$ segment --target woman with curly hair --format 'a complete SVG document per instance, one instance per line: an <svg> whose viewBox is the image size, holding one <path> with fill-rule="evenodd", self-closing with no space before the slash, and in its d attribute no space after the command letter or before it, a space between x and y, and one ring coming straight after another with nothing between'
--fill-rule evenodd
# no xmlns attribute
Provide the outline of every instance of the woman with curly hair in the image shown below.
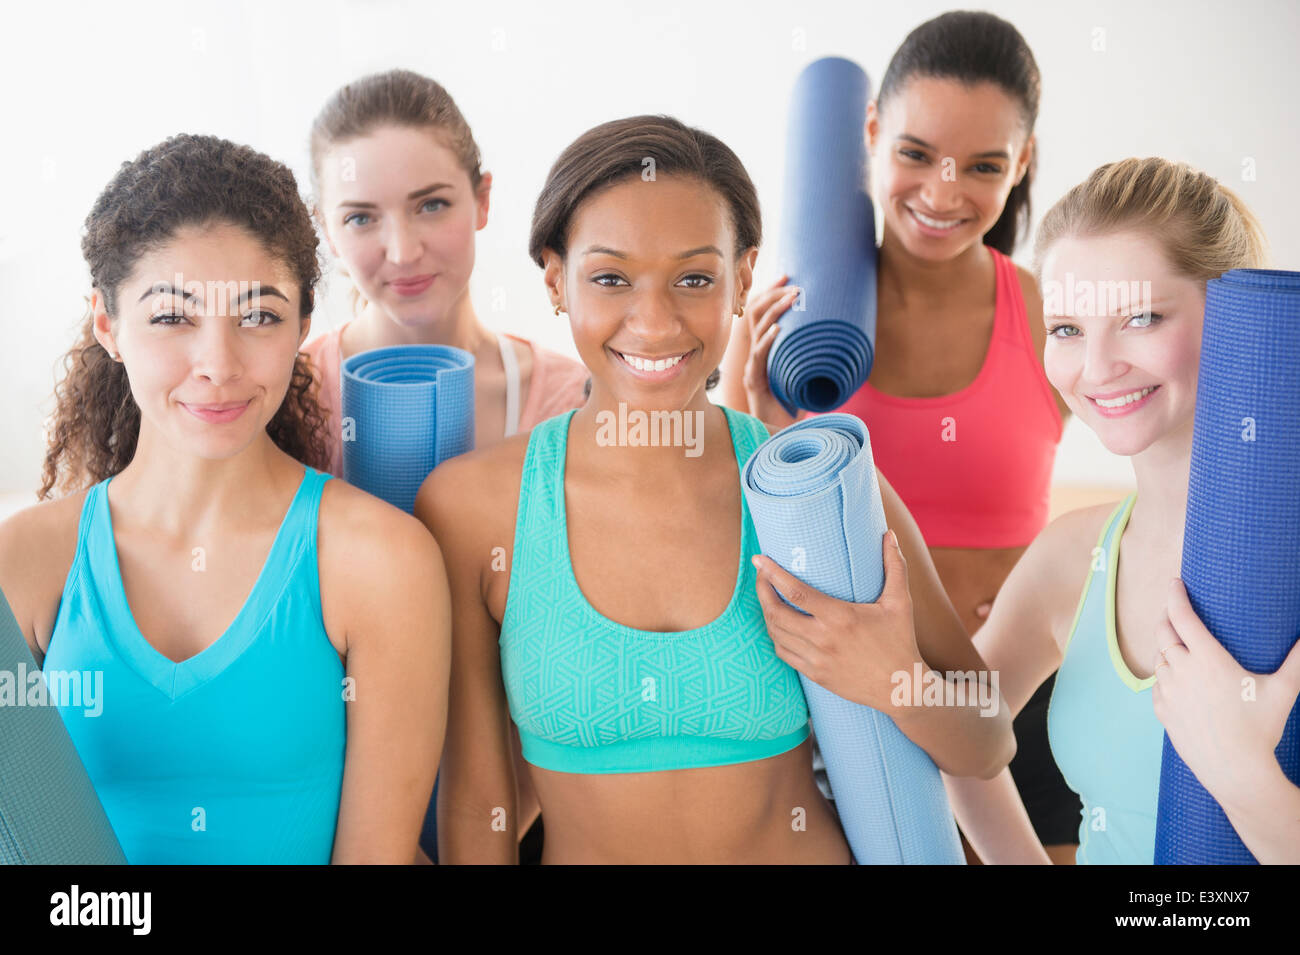
<svg viewBox="0 0 1300 955"><path fill-rule="evenodd" d="M66 355L38 503L0 524L0 584L44 673L90 672L102 687L98 713L55 699L129 863L412 862L442 743L449 658L449 599L440 550L417 520L325 473L324 424L301 345L308 333L319 266L313 225L288 168L247 147L211 137L179 134L124 163L90 211L82 244L94 289L79 340Z"/></svg>

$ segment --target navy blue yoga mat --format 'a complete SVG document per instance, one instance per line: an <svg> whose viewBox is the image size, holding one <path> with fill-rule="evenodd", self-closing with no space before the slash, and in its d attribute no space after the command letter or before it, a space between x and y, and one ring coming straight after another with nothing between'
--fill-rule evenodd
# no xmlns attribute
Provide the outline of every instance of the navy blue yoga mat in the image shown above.
<svg viewBox="0 0 1300 955"><path fill-rule="evenodd" d="M873 359L876 321L876 254L874 213L868 190L864 125L871 84L865 72L850 60L832 57L820 59L807 66L796 80L787 120L785 179L779 249L782 271L804 292L779 321L781 328L768 355L769 384L773 394L792 416L800 408L824 413L840 406L868 379Z"/></svg>
<svg viewBox="0 0 1300 955"><path fill-rule="evenodd" d="M882 537L887 527L867 430L859 417L834 412L797 422L765 441L746 462L742 475L743 492L764 554L814 588L840 600L873 603L883 590ZM939 771L927 754L907 738L887 715L842 699L800 674L816 737L824 759L842 827L858 864L964 864L965 858Z"/></svg>
<svg viewBox="0 0 1300 955"><path fill-rule="evenodd" d="M475 430L474 407L474 360L472 354L455 347L439 345L402 345L371 350L349 357L342 362L343 470L346 481L411 514L419 487L436 465L449 458L473 449ZM355 432L349 441L349 422Z"/></svg>
<svg viewBox="0 0 1300 955"><path fill-rule="evenodd" d="M81 865L126 864L126 860L57 708L41 690L47 687L6 598L0 592L0 679L5 685L0 687L0 864Z"/></svg>
<svg viewBox="0 0 1300 955"><path fill-rule="evenodd" d="M1207 285L1181 573L1193 607L1211 632L1246 670L1258 673L1274 673L1300 636L1300 273L1264 270L1232 270ZM1241 841L1223 811L1178 756L1166 734L1162 762L1155 851L1156 864L1247 864L1257 861ZM1275 754L1290 781L1300 784L1300 709L1294 709Z"/></svg>

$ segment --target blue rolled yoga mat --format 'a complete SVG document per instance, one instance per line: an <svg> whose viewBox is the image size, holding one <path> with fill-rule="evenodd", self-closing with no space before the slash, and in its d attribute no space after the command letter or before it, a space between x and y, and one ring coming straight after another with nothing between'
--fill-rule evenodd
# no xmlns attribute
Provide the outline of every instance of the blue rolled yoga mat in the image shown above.
<svg viewBox="0 0 1300 955"><path fill-rule="evenodd" d="M767 357L770 391L792 416L800 408L823 413L839 407L867 380L873 361L876 320L876 252L874 215L867 184L867 155L863 133L871 84L865 72L850 60L832 57L816 60L799 75L792 95L787 126L785 178L779 248L781 267L791 283L804 291L779 321L781 328Z"/></svg>
<svg viewBox="0 0 1300 955"><path fill-rule="evenodd" d="M440 345L403 345L376 349L353 355L342 362L343 470L346 481L412 514L416 495L424 479L441 462L474 448L474 357L463 349ZM348 418L355 429L353 440L348 440Z"/></svg>
<svg viewBox="0 0 1300 955"><path fill-rule="evenodd" d="M0 686L0 864L69 865L127 864L125 857L59 713L49 697L39 691L47 687L5 596L0 592L0 680L7 686ZM40 683L40 688L32 685L33 674Z"/></svg>
<svg viewBox="0 0 1300 955"><path fill-rule="evenodd" d="M744 494L764 554L809 585L837 599L861 603L876 601L883 588L882 540L886 523L867 430L860 418L843 412L798 421L764 442L746 462L742 476ZM939 770L926 753L907 738L887 715L838 697L800 674L814 729L825 762L842 827L858 864L964 864L965 858Z"/></svg>
<svg viewBox="0 0 1300 955"><path fill-rule="evenodd" d="M1300 272L1234 269L1207 284L1181 573L1194 609L1211 632L1247 671L1274 673L1300 636ZM1178 756L1166 734L1163 751L1154 861L1158 864L1249 864L1255 862L1219 806ZM1291 712L1275 754L1290 781L1300 784L1300 707Z"/></svg>

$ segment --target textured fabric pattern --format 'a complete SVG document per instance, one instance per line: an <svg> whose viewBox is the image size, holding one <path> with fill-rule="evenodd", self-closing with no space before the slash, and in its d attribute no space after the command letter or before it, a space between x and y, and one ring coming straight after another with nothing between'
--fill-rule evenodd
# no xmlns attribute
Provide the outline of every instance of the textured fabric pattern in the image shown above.
<svg viewBox="0 0 1300 955"><path fill-rule="evenodd" d="M1232 270L1207 285L1181 573L1193 607L1210 631L1246 670L1258 673L1276 672L1300 634L1300 273L1265 270ZM1249 864L1256 861L1235 832L1222 809L1187 768L1166 737L1162 764L1155 860L1158 864ZM1276 752L1280 766L1292 783L1300 783L1300 708L1294 708Z"/></svg>
<svg viewBox="0 0 1300 955"><path fill-rule="evenodd" d="M440 462L474 448L474 357L462 349L439 345L404 345L371 350L351 356L342 363L342 417L355 423L355 440L343 441L344 480L412 514L415 498L423 481Z"/></svg>
<svg viewBox="0 0 1300 955"><path fill-rule="evenodd" d="M876 322L876 254L874 216L867 183L867 156L863 131L871 84L863 69L847 59L828 57L812 62L797 78L788 114L783 216L779 244L781 266L790 283L804 290L799 300L780 318L780 330L769 352L768 369L771 392L792 416L800 408L822 412L837 408L865 382L872 365Z"/></svg>
<svg viewBox="0 0 1300 955"><path fill-rule="evenodd" d="M737 763L774 756L796 746L808 737L808 712L795 671L776 656L757 597L752 557L758 550L752 522L742 500L741 555L733 596L724 612L706 626L683 632L653 632L628 627L604 617L588 602L577 585L569 555L563 476L572 411L536 426L530 436L521 483L509 592L500 634L501 663L510 712L519 729L524 756L532 763L551 770L580 773L647 772ZM752 416L724 407L738 466L768 433L763 424Z"/></svg>
<svg viewBox="0 0 1300 955"><path fill-rule="evenodd" d="M985 246L994 265L996 277L994 325L983 365L973 382L950 395L916 398L891 395L878 391L868 380L837 410L860 417L870 430L874 461L907 506L930 547L991 548L1027 546L1047 524L1052 471L1064 424L1030 332L1015 263L992 247Z"/></svg>
<svg viewBox="0 0 1300 955"><path fill-rule="evenodd" d="M205 650L179 663L164 656L141 633L129 608L118 561L108 496L109 478L91 488L84 503L77 548L44 664L45 672L102 672L102 709L98 714L64 700L59 710L130 864L329 864L341 795L346 737L343 666L325 631L320 602L316 534L321 490L328 476L304 467L304 475L251 592L227 630Z"/></svg>
<svg viewBox="0 0 1300 955"><path fill-rule="evenodd" d="M882 538L887 526L866 426L853 415L829 414L799 421L764 442L743 469L743 487L764 554L812 587L842 601L874 602L883 590ZM964 856L940 773L928 755L905 736L888 716L837 696L800 675L844 832L858 864L963 864Z"/></svg>
<svg viewBox="0 0 1300 955"><path fill-rule="evenodd" d="M1121 542L1136 497L1131 495L1117 506L1103 527L1065 649L1048 710L1048 730L1052 753L1069 785L1082 799L1076 863L1150 865L1155 841L1157 795L1164 730L1153 711L1151 694L1154 678L1138 680L1124 662L1119 649L1115 618L1116 578Z"/></svg>
<svg viewBox="0 0 1300 955"><path fill-rule="evenodd" d="M56 708L48 704L47 687L5 596L0 592L0 672L11 678L14 692L23 696L22 704L16 698L0 700L0 864L79 865L125 864L126 860L92 784Z"/></svg>

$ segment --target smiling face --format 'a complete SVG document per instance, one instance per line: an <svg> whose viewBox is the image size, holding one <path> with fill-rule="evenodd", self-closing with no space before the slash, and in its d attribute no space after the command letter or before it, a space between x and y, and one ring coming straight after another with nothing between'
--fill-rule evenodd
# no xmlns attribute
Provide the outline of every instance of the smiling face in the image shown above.
<svg viewBox="0 0 1300 955"><path fill-rule="evenodd" d="M600 407L622 402L642 410L679 410L709 401L703 387L710 373L719 366L728 341L732 317L744 302L750 286L757 248L735 256L735 233L724 198L707 185L693 178L660 174L654 182L631 177L586 198L573 214L566 239L567 257L563 260L550 248L542 254L551 300L568 310L576 348L592 375L592 400Z"/></svg>
<svg viewBox="0 0 1300 955"><path fill-rule="evenodd" d="M358 139L333 146L322 158L320 216L331 250L344 264L362 295L394 322L409 327L436 324L466 291L475 261L475 232L486 225L491 175L483 174L477 194L455 155L440 143L434 131L386 125Z"/></svg>
<svg viewBox="0 0 1300 955"><path fill-rule="evenodd" d="M1052 244L1043 260L1044 318L1048 334L1043 358L1047 376L1078 418L1095 431L1107 449L1119 455L1134 456L1167 436L1184 433L1193 423L1205 300L1204 285L1173 271L1154 236L1128 231L1101 236L1066 236Z"/></svg>
<svg viewBox="0 0 1300 955"><path fill-rule="evenodd" d="M309 332L310 318L300 318L298 282L288 267L267 252L250 233L230 223L184 227L164 246L141 257L133 271L117 291L117 314L109 319L100 294L96 291L94 329L97 340L111 353L116 352L125 365L133 397L141 412L141 431L154 428L172 448L203 458L229 458L263 436L287 393L298 348Z"/></svg>
<svg viewBox="0 0 1300 955"><path fill-rule="evenodd" d="M868 107L867 131L876 199L883 205L884 225L889 241L899 241L913 256L932 261L948 260L978 241L999 219L1011 190L1026 172L1032 153L1032 139L1024 131L1019 102L996 84L984 82L969 87L955 80L914 75L888 99L882 116L873 101Z"/></svg>

